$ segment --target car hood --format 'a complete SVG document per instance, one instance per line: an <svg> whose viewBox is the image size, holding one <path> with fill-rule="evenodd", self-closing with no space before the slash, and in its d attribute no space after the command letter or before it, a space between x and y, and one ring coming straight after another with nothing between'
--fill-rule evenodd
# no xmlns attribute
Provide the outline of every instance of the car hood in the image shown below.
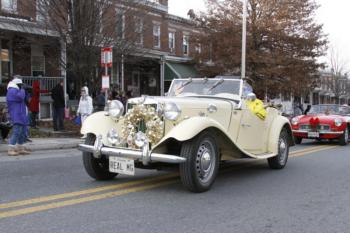
<svg viewBox="0 0 350 233"><path fill-rule="evenodd" d="M339 115L332 115L318 114L316 115L308 115L300 116L299 119L299 124L309 124L313 122L318 122L322 124L329 124L333 123L335 119L339 118L343 119L345 118Z"/></svg>
<svg viewBox="0 0 350 233"><path fill-rule="evenodd" d="M210 117L216 121L226 129L229 127L231 114L234 107L236 103L227 99L216 98L204 97L156 97L149 96L145 97L133 98L128 100L128 104L137 104L141 103L148 104L160 104L173 103L177 104L180 108L182 112L181 114L183 119L189 117L199 116L204 117ZM217 111L211 113L207 110L209 106L216 106Z"/></svg>

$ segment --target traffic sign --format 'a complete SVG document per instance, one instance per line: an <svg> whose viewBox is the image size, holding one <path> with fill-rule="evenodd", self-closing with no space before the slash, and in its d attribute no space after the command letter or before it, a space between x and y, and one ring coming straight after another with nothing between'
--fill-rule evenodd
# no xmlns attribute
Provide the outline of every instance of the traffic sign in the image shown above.
<svg viewBox="0 0 350 233"><path fill-rule="evenodd" d="M110 87L110 77L107 75L103 75L102 78L102 89L109 89Z"/></svg>
<svg viewBox="0 0 350 233"><path fill-rule="evenodd" d="M108 67L112 67L113 63L113 48L111 47L105 47L107 48L102 48L101 51L101 66L106 67L106 66Z"/></svg>

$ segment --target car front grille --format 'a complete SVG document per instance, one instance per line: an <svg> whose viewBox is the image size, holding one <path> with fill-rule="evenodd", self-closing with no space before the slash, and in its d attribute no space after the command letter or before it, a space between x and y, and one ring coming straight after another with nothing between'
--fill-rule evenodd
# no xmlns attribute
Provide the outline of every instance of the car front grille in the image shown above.
<svg viewBox="0 0 350 233"><path fill-rule="evenodd" d="M136 124L137 131L142 131L140 132L146 133L147 128L146 126L146 122L144 120L140 120L142 121L138 122L137 126ZM131 110L136 104L127 104L127 111ZM156 110L157 110L157 104L149 104L149 106L150 106Z"/></svg>
<svg viewBox="0 0 350 233"><path fill-rule="evenodd" d="M317 130L328 131L330 130L330 126L328 125L317 125ZM300 125L300 130L312 130L312 129L311 125Z"/></svg>

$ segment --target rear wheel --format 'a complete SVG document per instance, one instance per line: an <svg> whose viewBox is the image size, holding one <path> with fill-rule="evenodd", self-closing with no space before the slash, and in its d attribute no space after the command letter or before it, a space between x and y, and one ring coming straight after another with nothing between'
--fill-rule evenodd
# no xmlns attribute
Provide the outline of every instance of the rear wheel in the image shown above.
<svg viewBox="0 0 350 233"><path fill-rule="evenodd" d="M204 192L210 189L214 182L218 172L219 164L219 152L215 138L208 133L209 132L204 132L192 140L187 142L183 143L181 151L181 156L188 160L184 163L180 164L180 174L181 180L184 186L189 190L193 192Z"/></svg>
<svg viewBox="0 0 350 233"><path fill-rule="evenodd" d="M348 144L349 136L349 129L347 126L344 131L344 132L339 140L339 144L343 146Z"/></svg>
<svg viewBox="0 0 350 233"><path fill-rule="evenodd" d="M288 136L289 138L287 131L284 129L283 129L280 134L279 140L278 143L278 152L277 156L268 159L268 161L269 167L273 169L280 169L284 168L287 162L289 153L289 149Z"/></svg>
<svg viewBox="0 0 350 233"><path fill-rule="evenodd" d="M91 177L97 180L110 180L117 176L119 174L109 172L109 162L107 158L102 158L98 159L94 157L92 153L84 152L83 153L83 163L86 171L89 175ZM94 145L96 137L93 135L89 134L85 140L85 144L90 145Z"/></svg>

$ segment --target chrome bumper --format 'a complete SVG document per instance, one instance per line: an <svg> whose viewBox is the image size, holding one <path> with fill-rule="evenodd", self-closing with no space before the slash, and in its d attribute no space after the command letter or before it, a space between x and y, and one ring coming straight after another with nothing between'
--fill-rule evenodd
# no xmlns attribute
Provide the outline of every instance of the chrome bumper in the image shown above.
<svg viewBox="0 0 350 233"><path fill-rule="evenodd" d="M319 134L324 134L337 135L341 135L345 132L341 131L319 131L318 130ZM307 134L308 133L313 131L301 130L292 130L293 133L303 133Z"/></svg>
<svg viewBox="0 0 350 233"><path fill-rule="evenodd" d="M160 162L177 164L181 163L186 162L186 158L178 156L165 154L153 153L149 151L148 145L144 146L141 150L136 150L121 148L116 148L106 147L102 145L101 138L97 137L94 145L79 144L78 149L84 152L92 153L95 158L101 158L101 155L110 156L114 156L123 158L127 158L135 160L140 160L145 165L146 165L152 162Z"/></svg>

